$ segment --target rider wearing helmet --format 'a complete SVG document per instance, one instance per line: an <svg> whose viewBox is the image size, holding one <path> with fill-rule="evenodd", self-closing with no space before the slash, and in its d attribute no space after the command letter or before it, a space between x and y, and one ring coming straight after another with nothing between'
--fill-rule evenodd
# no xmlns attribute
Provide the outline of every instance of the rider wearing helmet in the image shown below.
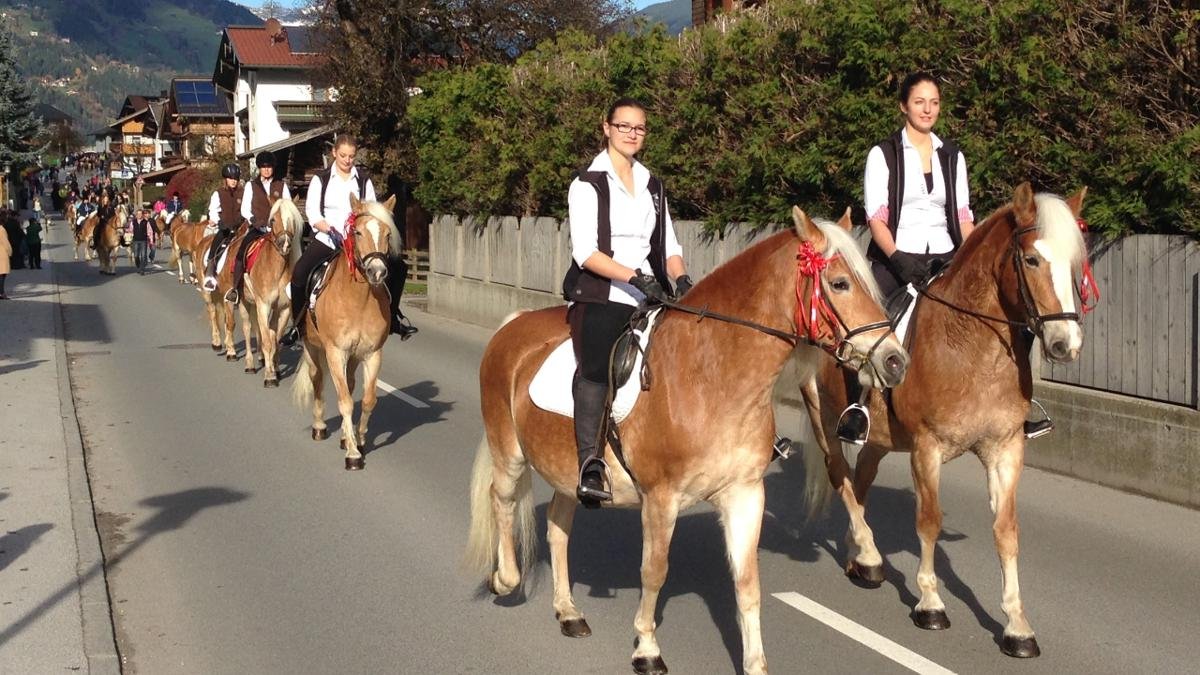
<svg viewBox="0 0 1200 675"><path fill-rule="evenodd" d="M210 292L216 290L217 285L216 272L220 256L242 221L241 210L242 193L237 189L241 174L240 166L234 162L224 165L221 172L223 183L211 196L208 213L209 222L215 223L218 229L209 248L210 254L202 289Z"/></svg>
<svg viewBox="0 0 1200 675"><path fill-rule="evenodd" d="M272 207L280 199L291 199L290 190L282 179L274 176L276 162L274 154L269 151L262 151L257 156L255 162L259 175L257 180L247 181L243 190L240 213L250 224L247 234L243 239L234 262L233 285L225 296L225 300L234 304L239 302L242 294L246 252L252 242L270 233L269 215Z"/></svg>

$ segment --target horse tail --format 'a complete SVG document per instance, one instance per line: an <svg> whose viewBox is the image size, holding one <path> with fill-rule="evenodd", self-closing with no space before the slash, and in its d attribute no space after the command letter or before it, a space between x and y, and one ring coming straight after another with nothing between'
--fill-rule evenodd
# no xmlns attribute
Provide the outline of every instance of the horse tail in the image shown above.
<svg viewBox="0 0 1200 675"><path fill-rule="evenodd" d="M805 443L802 448L805 476L805 487L803 497L805 520L811 522L816 520L825 513L830 502L831 488L825 455L820 446L815 443ZM841 452L840 442L837 452Z"/></svg>
<svg viewBox="0 0 1200 675"><path fill-rule="evenodd" d="M470 573L487 578L497 568L498 542L498 533L492 505L492 480L494 469L491 448L485 435L479 443L472 471L470 490L471 523L463 565ZM518 563L522 578L533 566L537 546L532 494L532 480L529 464L525 463L521 475L517 478L513 519L514 536L519 554Z"/></svg>
<svg viewBox="0 0 1200 675"><path fill-rule="evenodd" d="M298 369L293 378L292 395L293 402L297 407L306 408L311 405L314 399L314 393L309 361L306 355L301 361Z"/></svg>

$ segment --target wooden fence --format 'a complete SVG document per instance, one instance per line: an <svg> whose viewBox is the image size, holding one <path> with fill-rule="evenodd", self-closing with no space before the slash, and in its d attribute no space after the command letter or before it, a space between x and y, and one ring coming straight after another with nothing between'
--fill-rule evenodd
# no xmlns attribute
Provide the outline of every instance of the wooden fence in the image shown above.
<svg viewBox="0 0 1200 675"><path fill-rule="evenodd" d="M1183 236L1141 235L1123 238L1093 253L1094 274L1101 292L1101 303L1084 318L1084 346L1079 359L1069 365L1042 364L1041 375L1043 379L1196 408L1200 406L1197 371L1200 360L1198 347L1200 311L1200 242Z"/></svg>
<svg viewBox="0 0 1200 675"><path fill-rule="evenodd" d="M409 249L402 252L403 260L408 264L407 281L419 283L427 283L430 270L430 253L426 250Z"/></svg>

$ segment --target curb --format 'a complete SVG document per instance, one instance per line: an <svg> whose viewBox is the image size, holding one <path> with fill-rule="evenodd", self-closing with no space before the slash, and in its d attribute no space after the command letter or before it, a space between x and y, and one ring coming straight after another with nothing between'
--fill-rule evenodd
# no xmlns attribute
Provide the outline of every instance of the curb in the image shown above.
<svg viewBox="0 0 1200 675"><path fill-rule="evenodd" d="M77 573L81 611L83 647L89 674L121 675L121 662L117 651L102 552L95 517L81 434L74 402L65 345L65 325L55 260L49 262L55 297L54 344L59 387L60 411L67 457L68 486L71 503L72 524L77 550Z"/></svg>

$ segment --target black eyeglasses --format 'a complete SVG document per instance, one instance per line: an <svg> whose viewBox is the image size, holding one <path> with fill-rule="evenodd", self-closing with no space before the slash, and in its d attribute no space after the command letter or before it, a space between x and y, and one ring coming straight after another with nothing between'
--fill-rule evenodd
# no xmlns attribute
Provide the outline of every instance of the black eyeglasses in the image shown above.
<svg viewBox="0 0 1200 675"><path fill-rule="evenodd" d="M648 134L648 130L646 126L642 125L635 126L625 122L618 122L616 123L610 123L610 126L616 129L619 133L624 134L634 133L635 137L643 137Z"/></svg>

